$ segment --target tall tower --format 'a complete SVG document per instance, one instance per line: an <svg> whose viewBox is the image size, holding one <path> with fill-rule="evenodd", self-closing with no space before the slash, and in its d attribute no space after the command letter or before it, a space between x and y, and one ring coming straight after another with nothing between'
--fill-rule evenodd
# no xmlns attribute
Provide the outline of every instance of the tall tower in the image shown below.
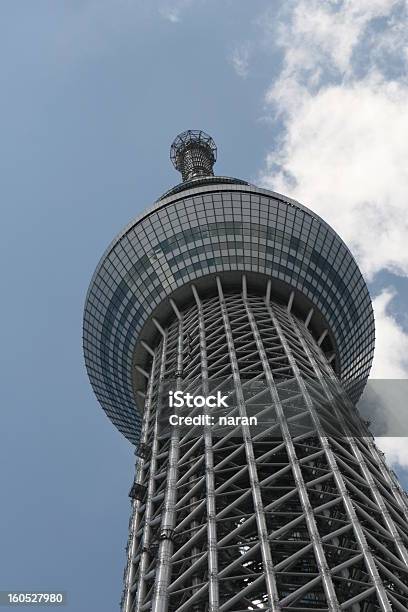
<svg viewBox="0 0 408 612"><path fill-rule="evenodd" d="M256 187L242 180L212 175L217 150L211 137L200 131L188 131L175 138L170 157L184 180L157 200L153 206L129 224L105 252L93 276L87 297L84 320L84 350L87 369L95 394L111 421L135 446L136 464L122 606L123 612L246 612L250 610L277 612L330 611L373 612L408 611L408 508L406 495L386 465L355 405L366 383L374 348L374 319L368 290L356 263L340 237L316 214L290 198ZM169 390L207 397L221 390L227 400L228 408L168 407Z"/></svg>

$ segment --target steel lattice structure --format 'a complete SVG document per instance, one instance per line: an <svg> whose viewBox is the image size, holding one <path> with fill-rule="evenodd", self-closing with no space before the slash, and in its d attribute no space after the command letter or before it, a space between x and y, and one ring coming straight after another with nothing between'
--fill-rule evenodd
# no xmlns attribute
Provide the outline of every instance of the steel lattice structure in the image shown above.
<svg viewBox="0 0 408 612"><path fill-rule="evenodd" d="M177 136L171 147L170 153L170 157L175 168L181 172L183 180L186 181L198 176L209 176L213 175L213 166L216 160L217 151L216 146L212 138L204 132L200 130L188 130Z"/></svg>
<svg viewBox="0 0 408 612"><path fill-rule="evenodd" d="M92 384L106 412L136 446L136 457L122 612L204 612L291 611L408 612L408 498L385 463L355 405L371 364L373 339L372 311L364 280L345 246L327 224L314 234L314 223L324 223L297 203L230 178L203 176L201 160L198 176L169 191L152 210L127 228L108 250L94 276L86 306L84 330L85 355ZM218 429L211 426L165 427L166 408L162 400L170 380L174 388L205 394L226 384L230 385L230 416L257 415L258 426L244 424ZM279 258L261 265L253 255L267 253L271 229ZM213 141L200 132L188 131L181 139L182 147L188 139L189 148ZM197 215L181 216L191 198ZM224 219L210 225L221 201ZM142 244L147 227L155 227L155 235ZM252 223L245 227L247 194ZM238 250L249 236L240 262ZM222 241L228 230L234 241ZM327 236L320 244L318 236L325 230ZM134 417L128 395L133 394ZM262 213L269 219L262 229ZM312 277L320 261L321 273ZM315 282L309 288L308 274ZM192 409L191 416L203 410Z"/></svg>

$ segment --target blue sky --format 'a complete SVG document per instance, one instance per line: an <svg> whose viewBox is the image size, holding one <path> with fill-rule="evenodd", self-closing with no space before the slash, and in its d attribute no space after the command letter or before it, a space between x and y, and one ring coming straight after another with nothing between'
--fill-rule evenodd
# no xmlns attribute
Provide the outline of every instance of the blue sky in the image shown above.
<svg viewBox="0 0 408 612"><path fill-rule="evenodd" d="M326 217L354 247L376 299L383 359L377 364L377 377L407 377L408 249L404 243L407 149L398 137L407 119L404 111L406 42L396 20L403 3L389 0L328 2L325 9L310 0L307 20L302 13L304 2L247 2L204 0L172 2L125 0L5 2L0 7L0 51L1 109L0 186L3 218L1 243L2 319L1 363L3 386L1 465L0 478L3 492L0 565L1 589L60 589L68 591L68 610L110 612L119 604L129 510L128 492L132 478L134 458L131 447L111 425L94 399L84 370L81 343L81 319L86 290L97 261L115 233L179 179L168 159L172 138L185 129L204 129L215 138L220 153L215 172L239 177L288 192ZM408 460L404 441L389 443L389 453L406 486ZM384 202L393 207L390 221L384 222ZM327 192L335 184L337 197L328 202ZM317 159L321 174L316 181L316 168L307 159ZM364 205L371 224L366 224L359 213ZM349 160L362 171L353 178ZM381 167L388 171L385 182L378 181ZM387 164L395 152L402 164ZM367 148L385 154L367 156ZM356 107L356 100L365 100L364 109ZM401 70L392 50L397 49ZM374 123L383 130L372 133ZM341 177L331 174L334 165Z"/></svg>

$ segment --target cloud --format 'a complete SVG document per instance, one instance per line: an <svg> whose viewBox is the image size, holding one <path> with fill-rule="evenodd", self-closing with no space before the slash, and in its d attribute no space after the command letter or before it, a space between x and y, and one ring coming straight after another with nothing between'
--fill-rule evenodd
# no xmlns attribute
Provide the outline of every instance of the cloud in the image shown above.
<svg viewBox="0 0 408 612"><path fill-rule="evenodd" d="M379 74L372 74L361 82L323 88L313 95L305 94L299 99L299 105L291 111L287 119L285 132L278 151L269 154L261 178L262 184L307 203L333 226L352 249L363 271L370 280L380 269L387 269L397 274L408 275L408 251L406 243L408 232L408 141L405 136L408 132L408 87L401 83L385 81Z"/></svg>
<svg viewBox="0 0 408 612"><path fill-rule="evenodd" d="M170 0L162 5L159 10L161 16L172 23L180 23L181 19L182 12L192 4L194 0Z"/></svg>
<svg viewBox="0 0 408 612"><path fill-rule="evenodd" d="M403 468L408 469L408 460L407 437L393 437L391 438L379 438L376 440L377 444L385 454L387 462L393 466L400 466Z"/></svg>
<svg viewBox="0 0 408 612"><path fill-rule="evenodd" d="M376 348L373 365L371 373L371 378L384 379L404 379L408 378L408 336L400 326L395 318L390 312L390 306L396 295L395 289L384 289L373 301L373 305L376 324Z"/></svg>
<svg viewBox="0 0 408 612"><path fill-rule="evenodd" d="M278 44L283 48L283 63L279 78L267 91L265 98L267 104L281 121L283 128L278 145L267 157L260 179L262 184L307 203L336 229L354 252L365 275L370 280L378 270L387 269L397 274L408 275L408 250L405 243L408 230L408 211L406 196L408 192L408 141L405 136L408 131L408 83L405 78L390 78L382 62L392 47L399 50L399 61L407 57L408 43L405 32L390 18L401 3L394 0L328 2L300 1L293 4L289 21L278 25ZM390 28L385 27L386 35L382 39L382 30L377 31L377 38L384 41L379 47L373 34L374 20L389 16ZM362 69L361 55L354 56L358 46L365 48L365 55L371 62Z"/></svg>
<svg viewBox="0 0 408 612"><path fill-rule="evenodd" d="M249 43L245 43L235 48L230 57L230 61L234 69L238 76L245 78L248 76L249 69L250 51L250 47Z"/></svg>
<svg viewBox="0 0 408 612"><path fill-rule="evenodd" d="M275 17L263 20L266 28L272 30L277 44L284 51L284 59L280 80L277 84L277 90L281 82L290 79L313 90L329 80L354 76L353 55L357 47L368 34L370 25L381 18L390 19L403 2L399 0L328 0L323 3L319 0L293 0L285 4L286 8L277 23ZM400 38L404 35L402 29L398 33L394 30L393 38ZM373 40L372 47L378 49ZM272 88L269 95L274 95Z"/></svg>

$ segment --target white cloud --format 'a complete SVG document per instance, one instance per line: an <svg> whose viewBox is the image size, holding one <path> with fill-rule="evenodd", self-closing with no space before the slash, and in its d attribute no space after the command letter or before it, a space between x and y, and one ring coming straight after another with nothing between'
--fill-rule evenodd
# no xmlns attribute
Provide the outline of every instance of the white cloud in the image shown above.
<svg viewBox="0 0 408 612"><path fill-rule="evenodd" d="M383 268L408 276L408 249L406 245L408 230L408 141L405 136L408 131L408 82L402 78L398 81L387 78L381 60L393 45L399 52L399 62L403 57L402 48L407 49L406 33L392 19L393 11L402 4L394 0L327 2L300 0L292 4L292 12L287 22L278 24L278 42L284 53L281 75L267 92L265 101L282 120L283 128L279 149L268 154L261 178L262 184L307 203L336 229L354 252L364 273L370 278ZM376 45L376 37L366 33L374 18L388 17L390 24L382 45ZM363 76L352 56L358 44L365 45L365 52L371 63L365 66Z"/></svg>
<svg viewBox="0 0 408 612"><path fill-rule="evenodd" d="M405 136L408 132L408 88L402 84L386 81L377 74L362 81L345 85L335 85L319 90L315 95L304 95L288 117L280 149L268 155L261 179L264 185L289 195L309 205L336 229L355 254L364 273L370 278L380 270L386 268L396 273L408 275L408 251L406 239L408 232L408 140Z"/></svg>
<svg viewBox="0 0 408 612"><path fill-rule="evenodd" d="M408 378L408 336L400 326L395 318L390 312L390 306L392 301L396 295L395 291L391 289L386 289L373 300L373 305L376 324L376 350L371 375L372 378L383 379L404 379Z"/></svg>
<svg viewBox="0 0 408 612"><path fill-rule="evenodd" d="M230 61L237 75L243 78L247 77L249 70L250 50L250 46L247 42L235 48L230 57Z"/></svg>
<svg viewBox="0 0 408 612"><path fill-rule="evenodd" d="M161 16L172 23L177 23L181 21L182 12L192 4L193 0L169 0L162 5L159 10Z"/></svg>
<svg viewBox="0 0 408 612"><path fill-rule="evenodd" d="M403 468L408 469L408 438L404 437L399 437L385 438L386 437L376 439L377 444L384 453L387 461L392 466L400 466Z"/></svg>
<svg viewBox="0 0 408 612"><path fill-rule="evenodd" d="M161 8L160 11L161 16L172 23L178 23L180 20L179 12L177 9L165 8Z"/></svg>
<svg viewBox="0 0 408 612"><path fill-rule="evenodd" d="M368 26L376 19L391 16L396 8L401 4L401 0L328 0L324 3L319 0L293 0L286 4L286 10L282 13L281 20L276 23L275 18L265 21L265 27L272 29L277 37L276 42L284 50L285 58L280 81L275 85L278 90L282 82L291 79L313 88L325 81L329 77L351 75L353 71L352 62L353 52L365 34ZM272 87L270 94L275 95Z"/></svg>

